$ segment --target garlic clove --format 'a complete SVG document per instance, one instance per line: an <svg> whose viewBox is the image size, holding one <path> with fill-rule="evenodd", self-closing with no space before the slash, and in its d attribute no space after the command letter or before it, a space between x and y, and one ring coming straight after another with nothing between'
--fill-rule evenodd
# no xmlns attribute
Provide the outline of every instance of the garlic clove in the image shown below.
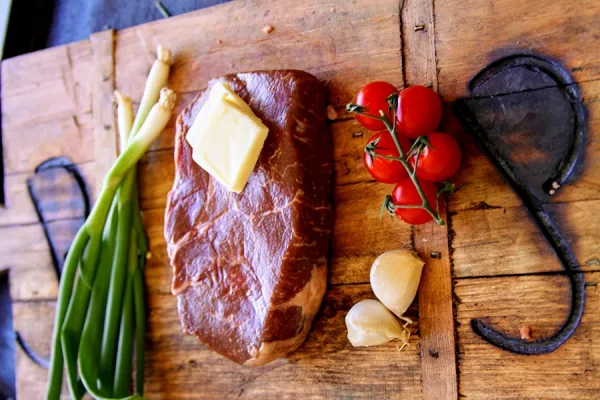
<svg viewBox="0 0 600 400"><path fill-rule="evenodd" d="M382 344L397 338L407 344L408 338L408 331L404 328L390 311L380 302L376 300L368 299L370 300L363 300L353 306L346 316L345 320L348 333L348 339L354 347L371 346Z"/></svg>
<svg viewBox="0 0 600 400"><path fill-rule="evenodd" d="M423 260L414 252L408 251L397 250L384 253L377 258L373 264L370 273L370 281L372 289L379 300L391 311L396 315L401 317L414 300L420 281L424 264Z"/></svg>

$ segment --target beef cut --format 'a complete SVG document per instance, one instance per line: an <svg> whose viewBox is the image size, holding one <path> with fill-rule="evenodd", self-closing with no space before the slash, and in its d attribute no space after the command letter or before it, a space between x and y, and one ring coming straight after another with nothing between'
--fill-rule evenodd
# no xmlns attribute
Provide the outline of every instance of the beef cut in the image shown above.
<svg viewBox="0 0 600 400"><path fill-rule="evenodd" d="M277 70L228 75L210 82L207 90L190 104L178 117L175 154L176 175L173 187L169 194L165 216L165 235L168 253L173 271L172 293L177 296L178 311L185 332L197 336L206 346L240 364L261 366L296 349L305 339L326 289L327 259L332 223L331 199L332 139L326 124L326 89L318 79L306 72L289 70ZM225 82L246 102L270 130L257 164L244 190L239 194L229 192L192 160L192 149L184 137L206 99L213 84L219 80Z"/></svg>

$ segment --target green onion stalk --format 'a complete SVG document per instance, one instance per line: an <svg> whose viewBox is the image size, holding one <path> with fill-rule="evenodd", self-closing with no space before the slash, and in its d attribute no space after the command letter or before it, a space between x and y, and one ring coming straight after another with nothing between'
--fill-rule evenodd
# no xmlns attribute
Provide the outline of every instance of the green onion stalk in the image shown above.
<svg viewBox="0 0 600 400"><path fill-rule="evenodd" d="M143 270L148 250L148 245L141 218L136 168L137 163L170 119L176 98L175 94L165 87L169 75L171 56L170 51L159 46L156 61L151 69L135 121L130 99L116 92L118 123L121 153L106 176L100 193L90 215L77 233L66 258L60 283L55 319L46 400L60 399L64 366L72 399L81 399L87 393L97 399L139 399L143 397L145 318L145 308L143 290ZM133 395L128 395L133 367L134 350L136 375Z"/></svg>

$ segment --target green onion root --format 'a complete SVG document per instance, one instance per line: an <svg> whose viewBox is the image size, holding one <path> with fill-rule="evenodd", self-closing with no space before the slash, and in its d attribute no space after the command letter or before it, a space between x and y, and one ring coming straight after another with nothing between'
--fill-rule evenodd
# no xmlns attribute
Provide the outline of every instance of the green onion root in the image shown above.
<svg viewBox="0 0 600 400"><path fill-rule="evenodd" d="M157 58L151 68L137 114L132 127L132 135L134 137L145 121L147 116L154 104L158 101L160 90L166 85L170 70L171 58L172 58L170 50L158 45L157 51Z"/></svg>
<svg viewBox="0 0 600 400"><path fill-rule="evenodd" d="M131 98L122 95L119 91L115 91L114 96L117 103L117 123L120 141L119 140L120 148L121 154L126 148L133 124L133 110Z"/></svg>

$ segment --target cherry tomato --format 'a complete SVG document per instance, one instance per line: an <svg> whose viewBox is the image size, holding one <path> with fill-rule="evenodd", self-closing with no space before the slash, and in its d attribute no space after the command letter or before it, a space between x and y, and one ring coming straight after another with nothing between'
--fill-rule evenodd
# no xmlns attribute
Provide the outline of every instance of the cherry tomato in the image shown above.
<svg viewBox="0 0 600 400"><path fill-rule="evenodd" d="M436 132L427 135L430 143L433 148L425 147L420 154L417 165L417 177L424 180L434 182L441 182L451 177L458 171L461 161L461 150L455 139L446 133ZM414 169L415 160L414 156L409 159L411 165Z"/></svg>
<svg viewBox="0 0 600 400"><path fill-rule="evenodd" d="M397 182L403 178L409 176L403 165L399 161L386 159L379 157L371 157L364 151L363 161L366 168L373 178L380 182L385 183L392 184ZM393 139L388 131L382 131L374 135L370 138L368 143L371 143L378 139L377 148L376 153L384 155L398 157L399 153ZM411 145L409 140L402 137L398 137L401 146L405 153L410 149Z"/></svg>
<svg viewBox="0 0 600 400"><path fill-rule="evenodd" d="M356 104L366 107L368 109L367 114L379 117L379 110L381 110L391 119L392 112L388 113L389 105L386 100L388 96L398 91L396 87L386 82L376 81L364 85L360 90L355 101ZM364 128L374 131L378 131L386 129L386 128L383 122L363 115L356 115L356 117L359 122Z"/></svg>
<svg viewBox="0 0 600 400"><path fill-rule="evenodd" d="M462 126L454 114L452 110L451 103L444 103L444 108L441 122L440 127L440 131L446 133L455 138L459 137L463 134L463 130Z"/></svg>
<svg viewBox="0 0 600 400"><path fill-rule="evenodd" d="M423 86L411 86L401 91L399 94L397 114L397 128L400 133L410 138L415 139L419 136L433 132L438 128L442 115L442 103L437 93L431 89Z"/></svg>
<svg viewBox="0 0 600 400"><path fill-rule="evenodd" d="M392 194L392 199L394 204L409 205L421 205L422 201L416 188L411 179L407 177L398 182L394 188ZM397 208L394 213L404 221L410 224L418 225L431 221L433 218L426 210L417 208ZM431 207L435 210L437 197L437 191L436 187L433 183L419 180L419 183Z"/></svg>

